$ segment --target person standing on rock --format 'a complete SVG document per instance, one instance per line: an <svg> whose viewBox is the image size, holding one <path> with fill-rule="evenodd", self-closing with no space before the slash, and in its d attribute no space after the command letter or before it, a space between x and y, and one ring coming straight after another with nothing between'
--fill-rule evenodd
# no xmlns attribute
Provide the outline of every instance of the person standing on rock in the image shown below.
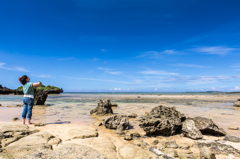
<svg viewBox="0 0 240 159"><path fill-rule="evenodd" d="M40 85L42 84L41 82L35 83L30 82L30 78L26 75L24 75L20 77L19 80L23 86L23 91L24 95L23 102L24 106L22 114L23 122L23 124L25 124L26 116L28 120L27 119L27 124L30 125L31 125L32 110L34 103L34 87L42 86Z"/></svg>

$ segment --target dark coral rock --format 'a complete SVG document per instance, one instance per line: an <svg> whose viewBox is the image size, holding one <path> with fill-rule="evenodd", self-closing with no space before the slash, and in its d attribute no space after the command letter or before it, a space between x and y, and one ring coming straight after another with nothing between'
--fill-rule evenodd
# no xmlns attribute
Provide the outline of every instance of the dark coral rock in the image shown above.
<svg viewBox="0 0 240 159"><path fill-rule="evenodd" d="M42 91L35 91L34 94L34 105L44 105L46 100L48 96L46 92Z"/></svg>
<svg viewBox="0 0 240 159"><path fill-rule="evenodd" d="M182 122L186 120L186 117L178 111L174 108L176 107L166 107L161 105L152 109L150 113L146 113L144 117L142 118L141 118L139 126L143 128L147 135L159 135L168 136L176 134L181 132L182 126Z"/></svg>
<svg viewBox="0 0 240 159"><path fill-rule="evenodd" d="M111 109L111 104L110 100L106 100L102 101L104 100L99 100L98 102L98 106L94 109L90 111L90 114L101 115L106 115L113 114L112 107Z"/></svg>

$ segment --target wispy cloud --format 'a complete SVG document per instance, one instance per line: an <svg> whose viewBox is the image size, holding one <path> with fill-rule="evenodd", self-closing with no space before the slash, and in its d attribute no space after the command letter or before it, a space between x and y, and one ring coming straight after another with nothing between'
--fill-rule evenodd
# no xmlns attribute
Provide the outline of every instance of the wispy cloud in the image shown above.
<svg viewBox="0 0 240 159"><path fill-rule="evenodd" d="M172 75L175 76L180 74L178 73L169 72L162 70L155 70L147 69L149 70L140 71L139 73L147 75Z"/></svg>
<svg viewBox="0 0 240 159"><path fill-rule="evenodd" d="M0 63L0 69L2 69L14 71L28 72L29 72L29 71L23 68L19 67L11 67L13 68L9 67L5 67L6 63Z"/></svg>
<svg viewBox="0 0 240 159"><path fill-rule="evenodd" d="M151 51L145 52L136 57L137 58L141 58L145 57L152 58L162 58L160 57L164 54L166 54L170 55L180 53L174 50L165 50L161 52L155 51Z"/></svg>
<svg viewBox="0 0 240 159"><path fill-rule="evenodd" d="M123 73L124 72L119 71L115 71L111 69L103 67L98 67L99 70L104 70L104 72L114 75L119 75Z"/></svg>
<svg viewBox="0 0 240 159"><path fill-rule="evenodd" d="M208 66L204 66L192 64L188 64L180 63L178 64L171 64L172 66L185 67L189 67L202 68L208 68Z"/></svg>
<svg viewBox="0 0 240 159"><path fill-rule="evenodd" d="M121 81L111 80L100 79L88 78L80 78L65 76L61 76L63 77L71 79L84 80L86 80L98 81L107 82L119 83L128 84L133 84L130 82Z"/></svg>
<svg viewBox="0 0 240 159"><path fill-rule="evenodd" d="M201 47L193 49L193 51L200 52L208 54L222 55L226 55L232 52L233 51L238 50L237 48L233 48L224 46L215 46L211 47Z"/></svg>
<svg viewBox="0 0 240 159"><path fill-rule="evenodd" d="M107 50L103 49L100 50L103 52L107 52Z"/></svg>

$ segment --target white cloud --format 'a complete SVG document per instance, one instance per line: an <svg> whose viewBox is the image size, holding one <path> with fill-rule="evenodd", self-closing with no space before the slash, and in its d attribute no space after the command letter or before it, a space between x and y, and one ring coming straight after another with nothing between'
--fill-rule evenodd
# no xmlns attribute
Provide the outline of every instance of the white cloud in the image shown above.
<svg viewBox="0 0 240 159"><path fill-rule="evenodd" d="M161 55L165 54L169 54L170 55L180 53L174 50L165 50L161 52L155 51L151 51L145 52L135 58L141 58L145 57L152 58L161 58Z"/></svg>
<svg viewBox="0 0 240 159"><path fill-rule="evenodd" d="M114 90L121 90L121 88L114 88Z"/></svg>
<svg viewBox="0 0 240 159"><path fill-rule="evenodd" d="M103 67L99 67L96 69L103 70L107 73L114 75L119 75L123 73L124 72L118 71L114 71L111 69Z"/></svg>
<svg viewBox="0 0 240 159"><path fill-rule="evenodd" d="M230 90L236 91L240 90L240 87L238 86L234 86L236 87Z"/></svg>
<svg viewBox="0 0 240 159"><path fill-rule="evenodd" d="M159 89L156 88L153 90L157 91Z"/></svg>
<svg viewBox="0 0 240 159"><path fill-rule="evenodd" d="M212 90L216 90L216 88L215 87L211 87Z"/></svg>
<svg viewBox="0 0 240 159"><path fill-rule="evenodd" d="M238 50L239 49L233 48L222 46L214 46L212 47L200 47L192 50L199 52L201 52L209 54L221 55L225 55L233 51Z"/></svg>
<svg viewBox="0 0 240 159"><path fill-rule="evenodd" d="M7 70L16 71L29 72L29 71L23 68L19 67L15 67L11 68L3 66L6 64L4 63L0 63L0 68L3 69Z"/></svg>
<svg viewBox="0 0 240 159"><path fill-rule="evenodd" d="M15 68L19 71L26 72L30 72L27 70L19 67Z"/></svg>
<svg viewBox="0 0 240 159"><path fill-rule="evenodd" d="M101 50L102 52L106 52L108 50L102 49Z"/></svg>
<svg viewBox="0 0 240 159"><path fill-rule="evenodd" d="M139 72L139 73L147 75L175 75L173 76L178 75L180 74L178 73L168 72L161 70L149 70L151 69L147 70Z"/></svg>
<svg viewBox="0 0 240 159"><path fill-rule="evenodd" d="M190 67L201 68L205 68L208 66L204 66L192 64L186 64L180 63L178 64L172 64L172 66L186 67Z"/></svg>

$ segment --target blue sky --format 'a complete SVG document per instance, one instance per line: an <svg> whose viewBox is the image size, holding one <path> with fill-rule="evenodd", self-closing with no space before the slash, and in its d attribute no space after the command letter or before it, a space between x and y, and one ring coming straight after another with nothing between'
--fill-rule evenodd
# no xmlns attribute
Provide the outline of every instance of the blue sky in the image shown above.
<svg viewBox="0 0 240 159"><path fill-rule="evenodd" d="M236 0L144 0L104 0L100 1L92 0L26 0L20 1L16 0L0 1L0 84L13 89L20 86L18 77L25 74L30 76L32 82L42 81L46 85L53 85L61 87L66 91L154 91L162 92L207 91L240 91L240 8L240 1Z"/></svg>

